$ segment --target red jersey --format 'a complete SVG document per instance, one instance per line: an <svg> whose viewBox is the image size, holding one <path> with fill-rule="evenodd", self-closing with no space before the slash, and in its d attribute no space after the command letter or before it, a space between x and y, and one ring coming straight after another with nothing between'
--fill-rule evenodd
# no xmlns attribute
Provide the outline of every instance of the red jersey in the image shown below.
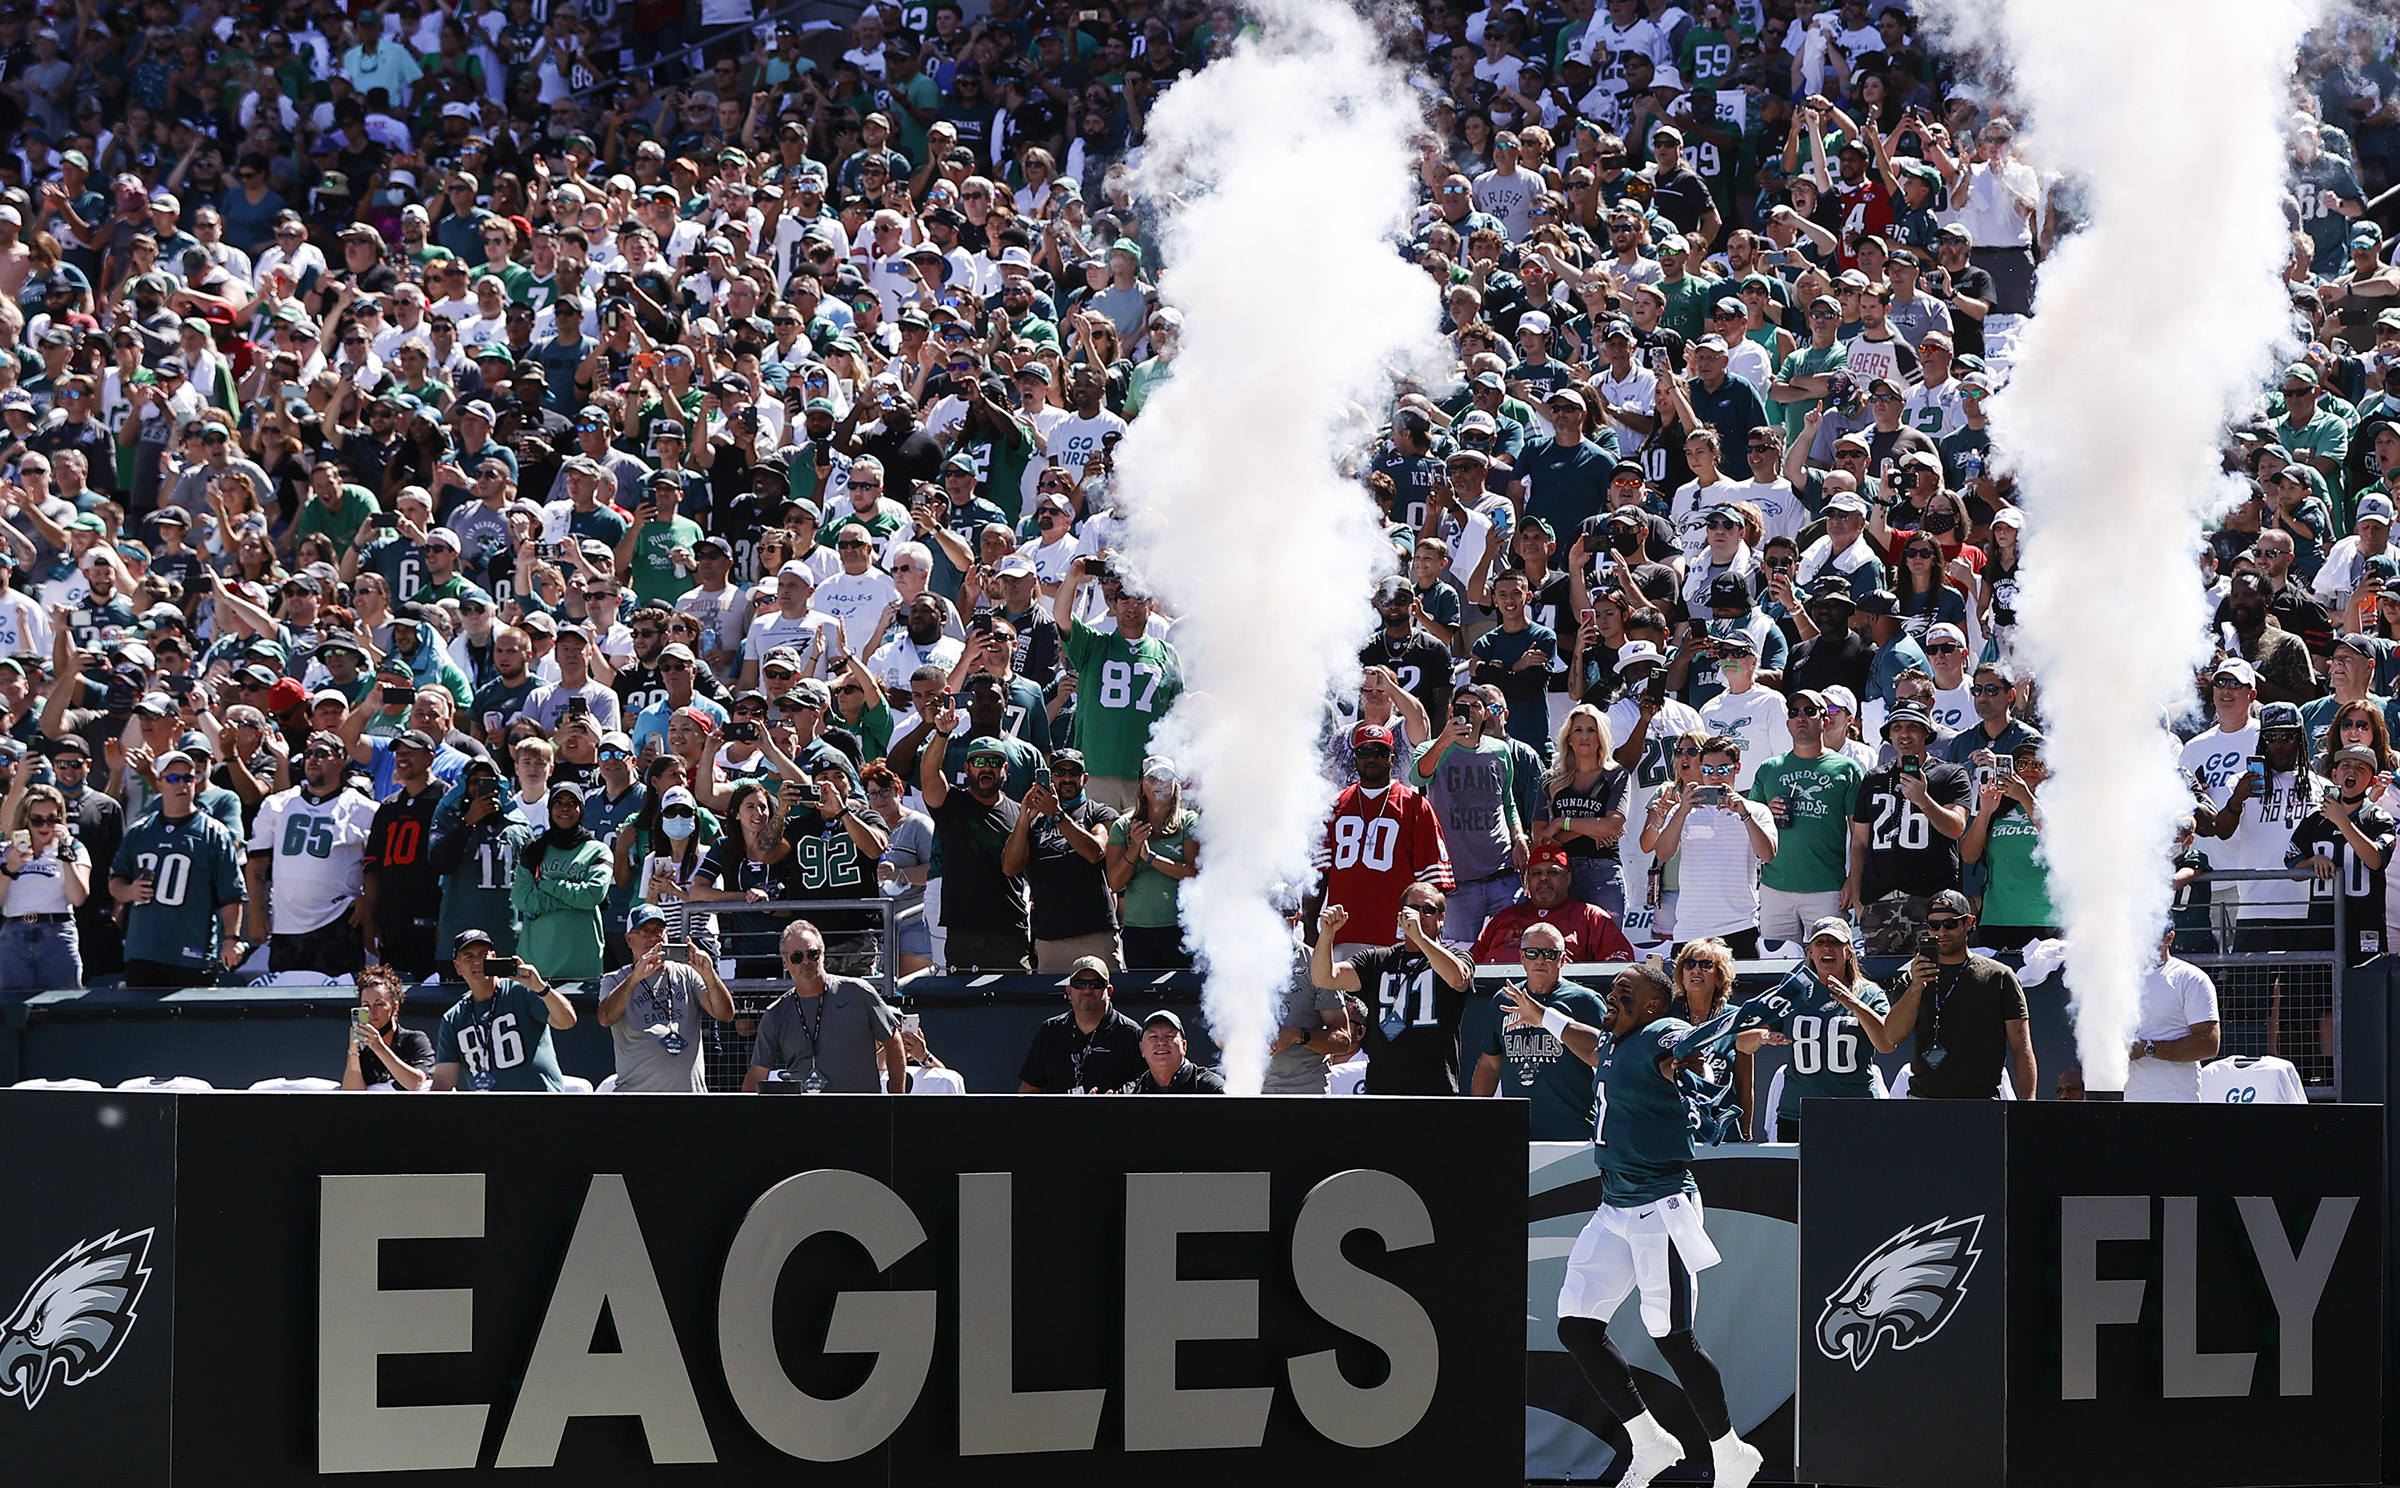
<svg viewBox="0 0 2400 1488"><path fill-rule="evenodd" d="M1420 792L1396 781L1377 795L1354 783L1339 794L1314 863L1324 882L1326 903L1344 906L1349 916L1341 940L1386 946L1398 941L1397 915L1404 891L1413 883L1427 883L1448 892L1455 880L1436 813Z"/></svg>
<svg viewBox="0 0 2400 1488"><path fill-rule="evenodd" d="M1854 184L1835 179L1834 191L1841 207L1838 264L1846 270L1858 267L1855 240L1871 234L1888 237L1896 221L1888 191L1873 172L1869 172Z"/></svg>
<svg viewBox="0 0 2400 1488"><path fill-rule="evenodd" d="M1471 956L1476 965L1520 963L1520 941L1525 930L1536 923L1550 923L1565 936L1568 962L1631 962L1639 959L1612 917L1594 905L1571 900L1550 911L1525 901L1514 904L1488 918Z"/></svg>

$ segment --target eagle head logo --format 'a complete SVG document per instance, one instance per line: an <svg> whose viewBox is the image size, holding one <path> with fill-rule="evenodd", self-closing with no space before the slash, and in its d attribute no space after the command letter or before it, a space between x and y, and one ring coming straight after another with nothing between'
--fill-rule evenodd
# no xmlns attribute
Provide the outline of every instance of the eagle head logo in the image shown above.
<svg viewBox="0 0 2400 1488"><path fill-rule="evenodd" d="M1939 1333L1965 1297L1965 1283L1981 1254L1976 1246L1984 1216L1953 1221L1945 1218L1898 1232L1874 1248L1826 1301L1815 1331L1818 1349L1829 1359L1849 1361L1855 1371L1863 1368L1887 1334L1894 1349L1905 1350Z"/></svg>
<svg viewBox="0 0 2400 1488"><path fill-rule="evenodd" d="M0 1326L0 1396L19 1395L28 1411L37 1405L53 1380L70 1387L98 1375L116 1356L137 1317L136 1308L151 1274L145 1263L154 1232L146 1229L127 1235L112 1233L73 1246L46 1269Z"/></svg>

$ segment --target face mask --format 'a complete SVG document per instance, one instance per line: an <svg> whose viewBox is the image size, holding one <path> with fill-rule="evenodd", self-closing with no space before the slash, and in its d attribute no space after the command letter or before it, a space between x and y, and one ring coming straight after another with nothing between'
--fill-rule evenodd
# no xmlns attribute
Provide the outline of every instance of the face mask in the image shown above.
<svg viewBox="0 0 2400 1488"><path fill-rule="evenodd" d="M1938 534L1945 534L1955 530L1958 524L1955 514L1947 509L1939 509L1927 513L1922 521L1925 530Z"/></svg>
<svg viewBox="0 0 2400 1488"><path fill-rule="evenodd" d="M661 828L668 837L680 841L691 836L696 831L697 821L695 817L661 818Z"/></svg>

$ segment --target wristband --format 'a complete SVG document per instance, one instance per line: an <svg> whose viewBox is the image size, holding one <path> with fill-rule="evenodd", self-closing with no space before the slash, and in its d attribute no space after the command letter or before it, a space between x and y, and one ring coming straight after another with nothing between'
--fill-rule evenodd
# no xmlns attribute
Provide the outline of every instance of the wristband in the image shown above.
<svg viewBox="0 0 2400 1488"><path fill-rule="evenodd" d="M1540 1025L1555 1038L1563 1042L1564 1036L1571 1022L1561 1009L1553 1005L1544 1007Z"/></svg>

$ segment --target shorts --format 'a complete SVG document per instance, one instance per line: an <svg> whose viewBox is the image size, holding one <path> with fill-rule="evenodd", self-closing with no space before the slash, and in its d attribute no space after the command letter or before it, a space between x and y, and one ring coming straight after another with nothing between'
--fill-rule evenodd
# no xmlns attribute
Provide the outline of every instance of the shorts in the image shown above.
<svg viewBox="0 0 2400 1488"><path fill-rule="evenodd" d="M1814 894L1789 892L1762 885L1760 892L1760 934L1762 941L1806 943L1811 928L1818 919L1841 916L1839 888Z"/></svg>
<svg viewBox="0 0 2400 1488"><path fill-rule="evenodd" d="M931 932L927 926L922 904L901 911L895 921L897 949L901 955L931 958L933 953Z"/></svg>
<svg viewBox="0 0 2400 1488"><path fill-rule="evenodd" d="M1639 1288L1642 1320L1650 1337L1662 1337L1692 1327L1697 1295L1697 1273L1722 1259L1706 1236L1702 1206L1697 1194L1686 1192L1637 1206L1601 1205L1581 1232L1570 1255L1556 1309L1558 1317L1581 1316L1608 1322L1628 1295Z"/></svg>

